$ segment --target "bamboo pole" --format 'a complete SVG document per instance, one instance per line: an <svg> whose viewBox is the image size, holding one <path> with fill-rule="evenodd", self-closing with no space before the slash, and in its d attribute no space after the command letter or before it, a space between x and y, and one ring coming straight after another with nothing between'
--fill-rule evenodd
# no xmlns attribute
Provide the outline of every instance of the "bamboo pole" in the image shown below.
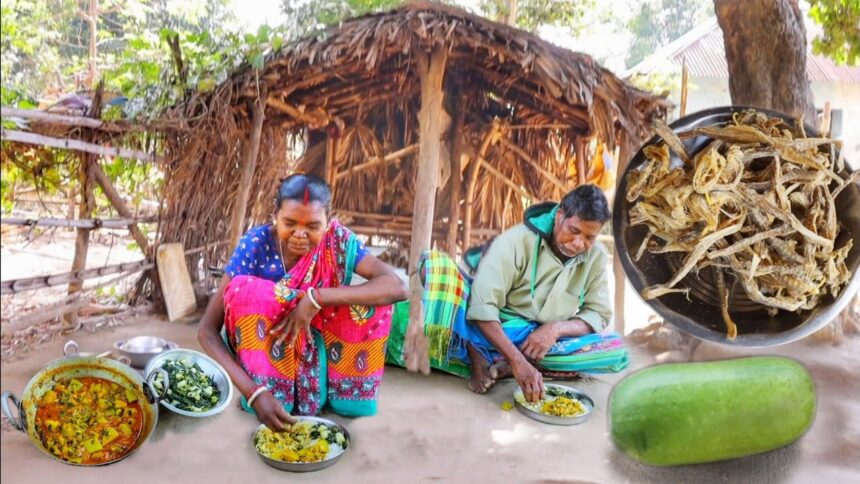
<svg viewBox="0 0 860 484"><path fill-rule="evenodd" d="M343 171L338 173L333 177L336 182L346 177L388 162L400 159L416 152L420 146L416 143L403 148L388 154L381 158L377 157L365 162L346 169Z"/></svg>
<svg viewBox="0 0 860 484"><path fill-rule="evenodd" d="M516 184L507 177L500 171L494 167L485 159L480 158L483 168L514 191L531 200L533 199L532 195L523 187Z"/></svg>
<svg viewBox="0 0 860 484"><path fill-rule="evenodd" d="M56 138L23 131L3 129L0 133L3 141L10 141L28 144L73 150L98 155L120 157L152 162L160 160L151 154L125 148L109 147L105 147L94 143L78 140Z"/></svg>
<svg viewBox="0 0 860 484"><path fill-rule="evenodd" d="M255 171L260 144L264 117L264 107L258 98L253 102L251 136L246 147L237 195L231 217L230 242L231 249L236 246L244 230L245 214L249 197L253 175Z"/></svg>
<svg viewBox="0 0 860 484"><path fill-rule="evenodd" d="M429 55L416 47L414 54L421 85L421 107L418 114L419 126L419 150L413 211L413 221L408 269L410 282L410 308L409 321L405 337L404 352L407 369L429 374L429 342L424 333L422 298L423 289L418 272L418 263L422 254L431 247L436 188L439 174L439 159L441 147L444 90L443 83L447 57L447 48L438 44Z"/></svg>
<svg viewBox="0 0 860 484"><path fill-rule="evenodd" d="M83 220L71 219L44 218L38 219L16 218L6 218L0 219L0 224L5 225L13 225L35 227L33 226L56 227L83 228L92 230L101 228L108 229L127 229L130 225L142 223L155 223L155 217L145 217L143 218L124 218L102 219L87 219Z"/></svg>
<svg viewBox="0 0 860 484"><path fill-rule="evenodd" d="M55 113L38 110L21 109L4 106L0 108L0 116L7 118L13 117L36 121L47 124L75 127L82 127L96 129L111 132L115 132L146 131L150 129L158 129L157 127L143 126L109 122L98 119L81 116L75 116Z"/></svg>
<svg viewBox="0 0 860 484"><path fill-rule="evenodd" d="M126 205L108 177L101 168L95 161L90 168L95 179L102 189L103 192L120 216L134 220L134 215ZM134 239L145 256L149 254L149 246L147 238L142 232L135 222L130 222L127 227Z"/></svg>
<svg viewBox="0 0 860 484"><path fill-rule="evenodd" d="M625 331L625 276L618 250L618 244L614 243L613 269L615 289L614 296L615 331L624 337ZM630 153L627 140L623 139L622 136L629 136L629 133L618 137L620 142L615 143L620 147L618 157L616 161L616 180L615 197L623 197L624 194L618 193L619 186L629 161Z"/></svg>
<svg viewBox="0 0 860 484"><path fill-rule="evenodd" d="M483 158L490 146L496 141L499 130L499 126L495 119L488 129L483 139L477 155L472 159L467 177L467 188L465 196L465 207L463 227L463 235L462 244L464 252L470 248L471 241L474 199L478 177L480 169L483 164Z"/></svg>

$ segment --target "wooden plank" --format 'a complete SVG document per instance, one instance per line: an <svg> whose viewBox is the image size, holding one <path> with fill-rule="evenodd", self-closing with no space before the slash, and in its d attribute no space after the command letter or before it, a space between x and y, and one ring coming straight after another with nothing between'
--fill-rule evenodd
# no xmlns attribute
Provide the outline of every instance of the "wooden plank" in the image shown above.
<svg viewBox="0 0 860 484"><path fill-rule="evenodd" d="M119 273L136 272L150 268L154 266L145 259L135 261L77 271L10 280L0 282L0 294L13 294L48 287L74 283L81 283L88 279Z"/></svg>
<svg viewBox="0 0 860 484"><path fill-rule="evenodd" d="M34 219L22 218L4 218L0 219L0 224L7 225L57 227L65 227L93 229L127 229L130 224L148 223L155 223L155 217L145 217L143 218L125 218L95 219L75 220L51 218Z"/></svg>
<svg viewBox="0 0 860 484"><path fill-rule="evenodd" d="M264 117L264 108L260 100L256 100L253 104L252 124L250 138L245 150L243 164L238 187L237 198L234 202L231 220L230 231L231 249L235 247L243 233L246 213L253 175L255 171L260 144Z"/></svg>
<svg viewBox="0 0 860 484"><path fill-rule="evenodd" d="M196 298L187 265L183 248L181 243L169 243L159 245L156 256L158 273L169 321L174 321L190 314L197 310Z"/></svg>
<svg viewBox="0 0 860 484"><path fill-rule="evenodd" d="M0 136L2 140L49 147L67 149L105 156L121 157L126 158L152 162L161 160L151 154L125 148L111 147L105 147L98 144L72 139L64 139L46 136L24 131L1 129Z"/></svg>
<svg viewBox="0 0 860 484"><path fill-rule="evenodd" d="M413 210L413 220L408 271L410 278L410 308L409 321L405 337L404 352L407 369L429 374L429 342L424 332L422 296L423 288L419 278L417 265L422 254L431 247L436 190L439 173L439 158L442 147L443 83L447 57L447 49L443 46L436 46L430 55L417 48L413 51L421 84L421 107L418 114L419 126L419 149Z"/></svg>

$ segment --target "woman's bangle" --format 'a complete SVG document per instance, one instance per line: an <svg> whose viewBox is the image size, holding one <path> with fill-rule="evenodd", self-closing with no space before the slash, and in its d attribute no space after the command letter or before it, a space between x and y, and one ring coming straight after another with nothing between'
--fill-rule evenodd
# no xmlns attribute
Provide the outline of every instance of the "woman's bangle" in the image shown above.
<svg viewBox="0 0 860 484"><path fill-rule="evenodd" d="M268 389L266 385L261 385L255 389L247 399L247 403L249 407L251 407L254 401L259 395L265 391L269 390Z"/></svg>
<svg viewBox="0 0 860 484"><path fill-rule="evenodd" d="M307 291L307 295L311 303L317 310L321 310L323 308L322 307L315 297L314 294L314 289L313 287L309 287Z"/></svg>

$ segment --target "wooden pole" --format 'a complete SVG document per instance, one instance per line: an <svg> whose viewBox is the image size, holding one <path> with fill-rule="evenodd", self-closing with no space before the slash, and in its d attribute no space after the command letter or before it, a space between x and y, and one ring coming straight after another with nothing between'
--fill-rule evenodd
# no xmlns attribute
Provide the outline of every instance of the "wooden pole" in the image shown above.
<svg viewBox="0 0 860 484"><path fill-rule="evenodd" d="M97 163L93 163L90 169L96 181L101 187L103 192L122 218L134 219L134 214L127 207L118 192L113 185L109 178ZM144 255L149 255L149 247L147 239L135 222L128 223L128 229L140 248Z"/></svg>
<svg viewBox="0 0 860 484"><path fill-rule="evenodd" d="M147 217L138 219L130 218L102 219L86 219L82 220L74 219L43 218L39 219L13 218L1 218L0 224L5 225L34 226L75 228L98 229L102 228L107 229L125 229L130 225L141 223L155 223L155 217Z"/></svg>
<svg viewBox="0 0 860 484"><path fill-rule="evenodd" d="M472 159L467 176L467 188L465 196L465 209L463 227L463 237L462 244L464 252L470 248L472 233L472 228L474 201L478 177L480 169L483 164L483 158L490 146L494 143L498 136L499 130L499 124L494 120L483 139L477 155Z"/></svg>
<svg viewBox="0 0 860 484"><path fill-rule="evenodd" d="M415 153L418 149L418 144L416 143L403 148L388 154L383 157L377 157L365 162L346 169L334 175L334 181L336 182L348 176L374 167L391 161L398 160L408 155Z"/></svg>
<svg viewBox="0 0 860 484"><path fill-rule="evenodd" d="M460 200L462 180L461 166L462 140L461 133L465 118L465 108L464 110L459 88L455 94L457 100L456 104L456 113L451 133L451 151L450 155L451 169L448 190L449 203L448 210L448 231L446 239L446 249L453 258L457 258L458 231L460 219Z"/></svg>
<svg viewBox="0 0 860 484"><path fill-rule="evenodd" d="M819 129L822 136L830 136L832 117L832 110L830 101L826 101L824 105L821 122Z"/></svg>
<svg viewBox="0 0 860 484"><path fill-rule="evenodd" d="M615 290L614 295L615 331L624 337L625 331L625 276L618 250L618 244L614 243L613 269ZM618 193L618 188L622 177L625 171L631 155L627 139L625 139L628 134L624 134L616 137L618 146L620 146L619 153L616 163L616 180L615 197L624 197L625 194Z"/></svg>
<svg viewBox="0 0 860 484"><path fill-rule="evenodd" d="M431 55L416 48L414 55L421 85L421 107L418 114L419 126L419 150L413 211L413 221L408 269L410 277L410 312L404 347L407 370L429 374L429 343L424 333L422 298L423 287L420 281L417 267L421 255L431 247L436 187L439 173L439 158L442 145L443 99L444 95L443 82L447 57L447 49L443 46L435 46Z"/></svg>
<svg viewBox="0 0 860 484"><path fill-rule="evenodd" d="M159 127L135 124L133 125L122 122L109 122L97 119L81 116L76 116L60 114L33 109L21 109L4 106L0 108L0 115L4 118L16 117L52 125L56 125L76 127L83 127L112 132L146 131L152 129L157 129Z"/></svg>
<svg viewBox="0 0 860 484"><path fill-rule="evenodd" d="M46 136L30 132L2 129L0 136L5 141L10 141L28 144L73 150L97 155L119 157L137 159L143 161L159 161L156 157L151 154L125 148L109 147L105 147L95 143L85 141L70 139L64 139Z"/></svg>
<svg viewBox="0 0 860 484"><path fill-rule="evenodd" d="M585 157L585 147L586 141L582 136L578 136L575 140L575 150L577 177L577 185L583 185L586 183L587 167Z"/></svg>
<svg viewBox="0 0 860 484"><path fill-rule="evenodd" d="M230 245L231 251L236 245L244 232L245 215L253 176L255 169L260 146L264 115L264 107L260 99L253 101L251 136L245 150L243 164L236 198L231 218Z"/></svg>
<svg viewBox="0 0 860 484"><path fill-rule="evenodd" d="M336 160L337 140L331 133L328 128L326 131L326 147L325 170L324 174L325 176L325 180L330 186L332 193L332 198L334 198L336 180L337 182L335 164Z"/></svg>
<svg viewBox="0 0 860 484"><path fill-rule="evenodd" d="M682 68L681 93L679 116L681 117L685 116L686 112L688 92L688 76L689 78L688 68L686 63L686 59L683 59Z"/></svg>

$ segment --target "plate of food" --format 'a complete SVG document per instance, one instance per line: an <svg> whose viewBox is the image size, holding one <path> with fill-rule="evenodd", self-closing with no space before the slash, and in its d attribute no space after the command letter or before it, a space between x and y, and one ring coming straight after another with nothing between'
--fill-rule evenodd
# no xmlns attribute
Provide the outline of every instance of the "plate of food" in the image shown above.
<svg viewBox="0 0 860 484"><path fill-rule="evenodd" d="M585 393L577 389L557 384L545 384L545 397L539 401L534 403L527 402L521 389L517 389L514 393L514 400L519 411L530 418L546 423L556 425L574 425L584 422L592 413L594 406L593 400Z"/></svg>
<svg viewBox="0 0 860 484"><path fill-rule="evenodd" d="M261 424L253 433L252 441L258 454L265 463L276 468L293 472L307 472L319 470L332 466L339 460L349 446L350 440L348 431L342 426L333 421L324 418L299 416L299 421L284 432L276 432Z"/></svg>

